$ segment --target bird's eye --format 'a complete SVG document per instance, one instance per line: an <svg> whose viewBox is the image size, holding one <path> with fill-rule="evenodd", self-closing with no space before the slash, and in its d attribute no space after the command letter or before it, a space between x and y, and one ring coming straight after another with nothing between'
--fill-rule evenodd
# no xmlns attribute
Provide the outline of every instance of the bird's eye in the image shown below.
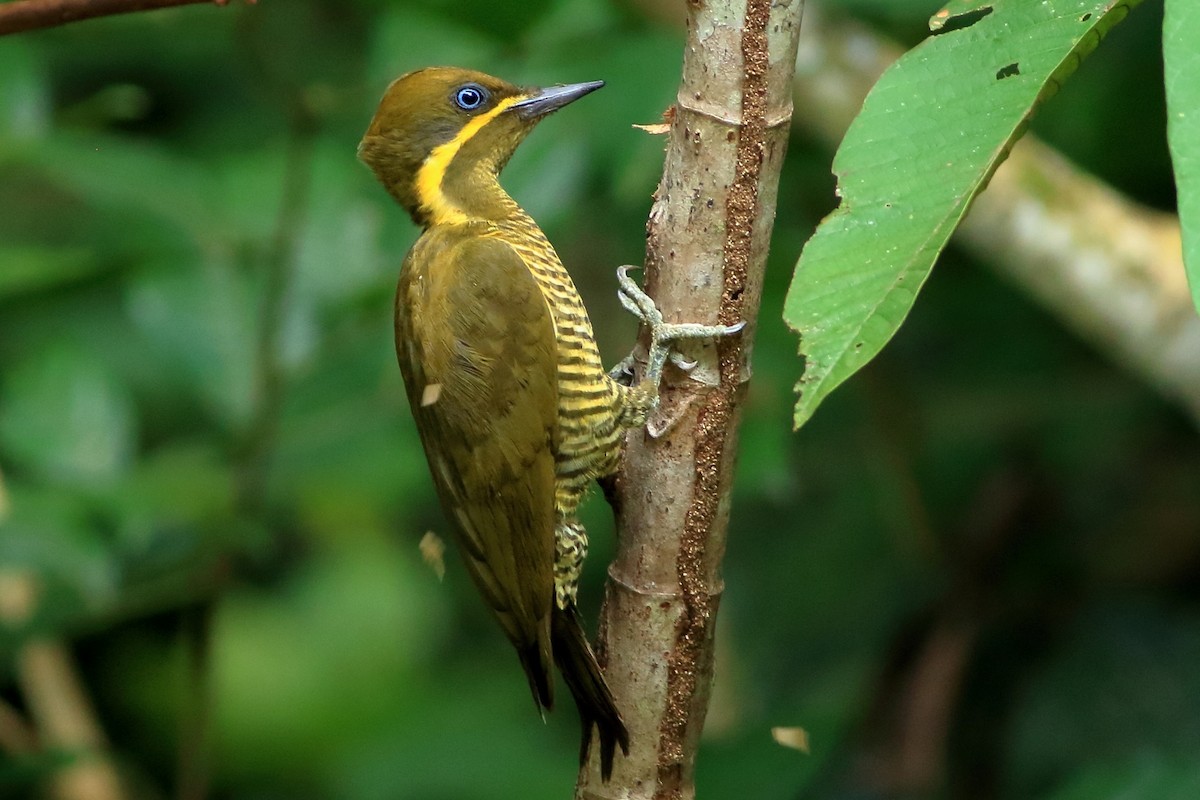
<svg viewBox="0 0 1200 800"><path fill-rule="evenodd" d="M454 101L457 106L463 110L468 111L472 111L477 109L485 103L488 97L487 90L476 84L467 84L457 89L454 95Z"/></svg>

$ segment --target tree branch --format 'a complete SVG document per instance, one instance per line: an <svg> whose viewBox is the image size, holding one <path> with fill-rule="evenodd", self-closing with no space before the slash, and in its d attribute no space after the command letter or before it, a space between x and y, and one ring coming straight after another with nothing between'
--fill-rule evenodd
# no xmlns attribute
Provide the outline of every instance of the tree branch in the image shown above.
<svg viewBox="0 0 1200 800"><path fill-rule="evenodd" d="M108 745L94 709L69 651L61 641L39 638L23 645L16 657L17 681L37 728L38 740L45 749L59 750L72 756L72 761L54 773L50 789L51 796L60 800L123 800L125 796L118 776L108 754Z"/></svg>
<svg viewBox="0 0 1200 800"><path fill-rule="evenodd" d="M235 476L235 507L239 518L253 525L269 525L268 482L277 444L288 373L282 358L284 331L299 245L311 199L312 161L316 122L298 98L292 98L291 129L285 156L281 204L269 250L264 260L264 277L256 350L256 386L254 410L246 430L235 445L233 464ZM218 595L213 595L194 607L185 610L181 617L181 637L186 655L186 695L184 699L178 762L177 800L203 800L210 795L210 771L211 723L213 714L212 637Z"/></svg>
<svg viewBox="0 0 1200 800"><path fill-rule="evenodd" d="M16 755L44 752L56 752L69 758L69 762L56 769L47 778L45 795L56 800L124 800L125 794L109 753L107 741L92 703L69 650L61 640L47 637L34 637L20 643L13 660L15 682L28 712L28 721L12 706L0 701L0 748ZM41 588L37 575L23 568L0 569L0 628L17 631L25 631L40 602ZM0 523L7 513L0 507Z"/></svg>
<svg viewBox="0 0 1200 800"><path fill-rule="evenodd" d="M84 19L201 3L209 3L220 6L228 5L229 0L18 0L0 4L0 35L4 35L57 26ZM254 4L257 0L244 0L249 4Z"/></svg>
<svg viewBox="0 0 1200 800"><path fill-rule="evenodd" d="M681 80L669 136L665 168L648 224L646 285L669 321L749 323L742 334L695 348L696 369L663 385L661 407L647 429L629 434L623 468L615 487L619 542L602 612L600 650L607 662L606 675L630 730L630 757L618 760L611 784L601 784L595 759L580 775L578 797L683 800L694 796L693 775L696 750L707 707L712 672L715 617L721 590L720 565L724 552L740 402L750 375L749 357L775 207L778 176L786 148L791 107L790 91L803 0L713 0L688 3L688 33Z"/></svg>

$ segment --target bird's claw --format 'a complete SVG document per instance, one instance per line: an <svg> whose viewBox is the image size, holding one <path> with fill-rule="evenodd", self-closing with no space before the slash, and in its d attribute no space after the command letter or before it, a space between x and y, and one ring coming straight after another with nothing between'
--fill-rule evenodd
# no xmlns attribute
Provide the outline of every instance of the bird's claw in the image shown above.
<svg viewBox="0 0 1200 800"><path fill-rule="evenodd" d="M635 359L631 353L610 370L608 374L611 379L624 386L633 386Z"/></svg>
<svg viewBox="0 0 1200 800"><path fill-rule="evenodd" d="M687 358L677 351L672 350L669 354L669 359L671 363L684 372L689 372L695 368L698 363L696 360Z"/></svg>
<svg viewBox="0 0 1200 800"><path fill-rule="evenodd" d="M618 295L620 301L625 308L644 323L653 328L656 324L662 324L663 320L661 313L654 302L628 274L629 270L638 268L628 265L618 267L617 271L619 288Z"/></svg>
<svg viewBox="0 0 1200 800"><path fill-rule="evenodd" d="M689 371L695 367L697 362L688 359L670 348L670 343L680 339L713 338L737 333L745 327L745 320L730 326L687 323L666 323L656 304L628 274L629 270L637 267L622 266L617 269L619 289L618 296L622 305L650 328L651 344L647 365L646 378L657 385L666 362L669 360L685 371ZM609 374L618 381L617 374L624 375L631 372L632 360L630 356Z"/></svg>

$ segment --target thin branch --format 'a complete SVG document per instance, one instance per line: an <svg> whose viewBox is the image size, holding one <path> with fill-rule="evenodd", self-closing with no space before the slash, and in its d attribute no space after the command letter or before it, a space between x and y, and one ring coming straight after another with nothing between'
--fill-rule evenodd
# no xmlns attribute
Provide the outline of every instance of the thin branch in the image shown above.
<svg viewBox="0 0 1200 800"><path fill-rule="evenodd" d="M35 752L37 748L37 737L32 726L17 709L0 699L0 751L12 755L27 755Z"/></svg>
<svg viewBox="0 0 1200 800"><path fill-rule="evenodd" d="M8 516L10 511L10 503L2 469L0 469L0 523L3 523Z"/></svg>
<svg viewBox="0 0 1200 800"><path fill-rule="evenodd" d="M618 760L611 783L601 784L595 761L581 773L578 797L683 800L694 796L693 769L711 685L715 618L721 590L720 563L724 554L739 408L749 376L749 357L774 214L778 178L787 142L791 82L803 0L713 0L688 4L688 38L664 171L648 226L646 286L670 321L749 323L741 335L687 353L699 363L687 376L667 381L662 390L662 407L647 429L666 431L656 438L645 431L631 432L615 492L619 542L602 615L600 652L607 661L606 674L630 730L630 757Z"/></svg>
<svg viewBox="0 0 1200 800"><path fill-rule="evenodd" d="M18 0L0 4L0 35L5 35L58 26L85 19L186 5L204 3L222 6L229 4L229 0ZM244 0L248 4L253 4L257 0Z"/></svg>
<svg viewBox="0 0 1200 800"><path fill-rule="evenodd" d="M253 518L261 517L265 508L270 463L276 443L287 375L285 365L281 362L282 340L297 251L309 202L314 122L305 111L298 109L293 112L293 120L286 150L281 205L270 247L265 259L264 282L256 348L256 386L253 416L235 459L237 475L236 502L239 514Z"/></svg>
<svg viewBox="0 0 1200 800"><path fill-rule="evenodd" d="M57 640L44 639L27 642L19 651L16 661L17 682L25 699L37 729L39 741L44 748L62 751L73 756L73 760L53 775L52 795L60 800L122 800L125 796L116 771L107 753L107 742L91 702L67 647Z"/></svg>
<svg viewBox="0 0 1200 800"><path fill-rule="evenodd" d="M186 689L181 703L180 736L177 757L177 782L176 795L179 800L204 800L208 795L210 779L210 755L211 723L213 714L212 637L216 608L216 596L206 601L183 610L180 617L180 639L185 659L183 684Z"/></svg>
<svg viewBox="0 0 1200 800"><path fill-rule="evenodd" d="M256 352L256 387L254 411L234 455L235 483L235 507L239 518L264 526L268 521L268 481L276 445L286 386L287 371L280 357L298 245L303 229L310 197L313 141L317 126L307 110L296 100L293 104L291 129L285 156L281 206L270 246L266 255ZM181 618L181 637L187 660L186 695L180 735L176 797L180 800L202 800L209 796L209 756L213 695L211 668L213 618L218 597L214 595L195 607L185 610Z"/></svg>
<svg viewBox="0 0 1200 800"><path fill-rule="evenodd" d="M0 748L17 755L33 753L39 749L60 751L73 759L50 776L48 795L59 800L125 800L121 784L109 756L107 743L96 713L66 645L56 639L42 638L22 642L14 658L16 683L28 712L29 720L7 703L0 702ZM30 571L4 568L0 573L0 626L15 630L24 628L36 611L41 592L38 578Z"/></svg>
<svg viewBox="0 0 1200 800"><path fill-rule="evenodd" d="M30 573L20 569L0 568L0 626L13 630L18 630L27 623L35 608L38 592L37 583ZM0 698L0 752L16 755L22 755L35 752L38 745L36 732L31 722L15 707ZM4 492L3 476L0 472L0 526L4 523L9 511Z"/></svg>

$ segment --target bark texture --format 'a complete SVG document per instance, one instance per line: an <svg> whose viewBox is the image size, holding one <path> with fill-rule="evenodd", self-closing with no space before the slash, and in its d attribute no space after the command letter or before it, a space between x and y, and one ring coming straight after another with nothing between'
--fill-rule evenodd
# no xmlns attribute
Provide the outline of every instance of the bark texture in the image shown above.
<svg viewBox="0 0 1200 800"><path fill-rule="evenodd" d="M629 727L632 751L617 761L612 782L601 784L595 759L581 773L576 797L675 800L692 799L695 756L706 713L713 670L713 631L722 586L720 564L724 554L740 402L750 375L750 355L791 112L791 88L803 0L693 1L687 4L687 39L680 87L672 114L664 173L650 214L646 262L646 285L668 321L731 324L745 320L744 332L688 351L698 364L689 374L667 374L660 408L645 430L631 432L614 494L620 543L610 571L598 645L608 680Z"/></svg>

